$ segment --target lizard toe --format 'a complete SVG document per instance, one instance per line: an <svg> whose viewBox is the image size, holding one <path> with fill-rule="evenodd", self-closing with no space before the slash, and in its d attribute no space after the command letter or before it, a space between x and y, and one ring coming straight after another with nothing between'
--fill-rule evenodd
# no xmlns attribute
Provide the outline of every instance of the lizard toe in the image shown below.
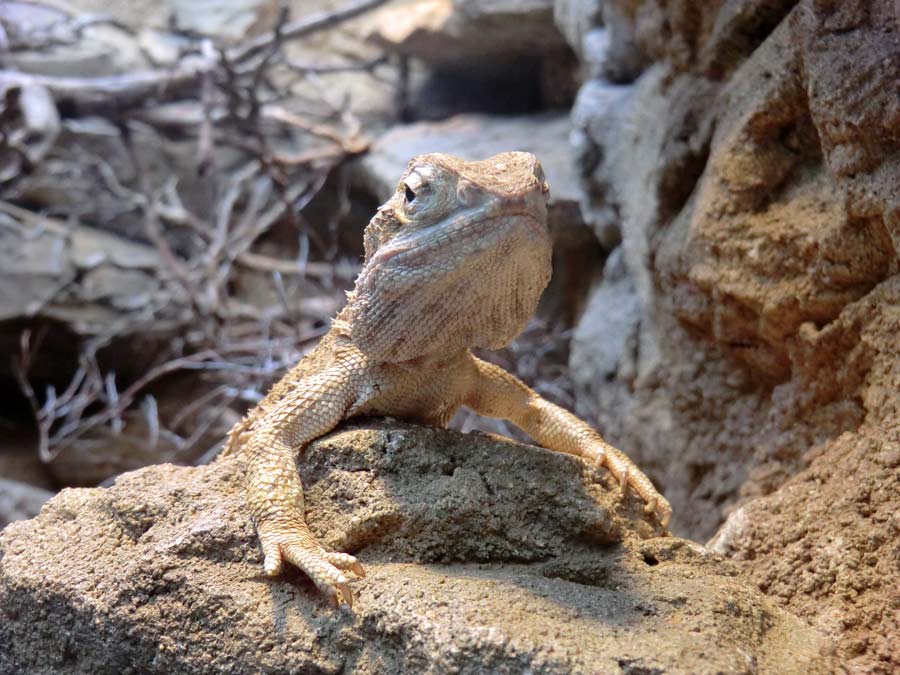
<svg viewBox="0 0 900 675"><path fill-rule="evenodd" d="M303 571L323 593L339 604L343 602L352 607L353 597L349 587L349 582L340 569L331 563L328 559L328 553L320 547L314 548L310 546L291 542L282 546L282 551L285 559Z"/></svg>
<svg viewBox="0 0 900 675"><path fill-rule="evenodd" d="M337 552L327 552L323 555L332 565L341 570L349 570L355 574L358 578L365 578L365 572L362 566L354 556L345 553Z"/></svg>
<svg viewBox="0 0 900 675"><path fill-rule="evenodd" d="M274 576L280 573L283 569L285 561L300 569L310 578L320 591L336 604L346 604L352 608L353 598L348 579L341 570L350 570L360 577L364 576L362 566L353 556L343 553L326 551L315 539L304 526L298 526L288 523L266 523L257 527L264 557L264 569L267 575Z"/></svg>
<svg viewBox="0 0 900 675"><path fill-rule="evenodd" d="M276 576L281 573L283 566L283 561L281 551L277 541L269 538L261 539L262 550L264 559L264 572L269 576Z"/></svg>

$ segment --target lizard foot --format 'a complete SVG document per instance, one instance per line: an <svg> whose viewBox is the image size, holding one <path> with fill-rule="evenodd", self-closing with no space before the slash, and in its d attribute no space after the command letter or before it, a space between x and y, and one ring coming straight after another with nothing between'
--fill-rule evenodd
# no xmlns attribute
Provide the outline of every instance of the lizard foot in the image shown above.
<svg viewBox="0 0 900 675"><path fill-rule="evenodd" d="M353 598L348 579L343 572L350 571L362 579L365 574L362 566L354 556L344 553L326 551L315 539L305 526L299 526L293 523L258 524L258 532L264 557L264 569L267 575L276 576L282 571L285 560L301 569L329 599L335 605L345 603L352 608Z"/></svg>
<svg viewBox="0 0 900 675"><path fill-rule="evenodd" d="M597 466L605 466L619 483L624 497L629 487L633 488L645 502L645 513L654 514L663 527L667 528L671 518L672 510L671 505L655 488L647 476L622 452L611 446L607 446L596 450L594 461Z"/></svg>

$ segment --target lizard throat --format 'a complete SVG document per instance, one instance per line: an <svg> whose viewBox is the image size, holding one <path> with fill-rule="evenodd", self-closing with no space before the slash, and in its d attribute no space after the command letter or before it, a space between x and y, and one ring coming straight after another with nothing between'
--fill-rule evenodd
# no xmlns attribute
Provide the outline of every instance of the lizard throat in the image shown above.
<svg viewBox="0 0 900 675"><path fill-rule="evenodd" d="M436 224L392 239L378 248L359 275L348 309L354 344L373 359L395 363L476 347L497 348L508 343L525 327L550 276L550 239L546 224L531 209L514 208L507 202L489 210L476 208L458 212Z"/></svg>

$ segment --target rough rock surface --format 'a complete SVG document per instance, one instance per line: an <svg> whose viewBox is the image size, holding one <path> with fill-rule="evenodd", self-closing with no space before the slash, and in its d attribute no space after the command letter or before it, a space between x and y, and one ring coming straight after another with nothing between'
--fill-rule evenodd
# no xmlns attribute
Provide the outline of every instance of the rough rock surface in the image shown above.
<svg viewBox="0 0 900 675"><path fill-rule="evenodd" d="M734 512L711 543L713 548L736 559L763 590L832 635L841 636L840 649L854 673L893 673L900 667L900 397L900 361L896 339L900 328L900 276L895 275L861 300L848 306L835 321L819 331L808 323L802 328L795 358L799 371L793 380L775 391L784 408L808 409L810 418L821 419L849 406L862 408L863 419L859 427L812 444L804 459L811 464L773 494L751 501Z"/></svg>
<svg viewBox="0 0 900 675"><path fill-rule="evenodd" d="M674 531L703 539L743 499L713 543L718 550L733 555L762 588L833 635L850 671L887 674L900 668L898 607L897 486L898 294L900 212L896 187L900 182L900 44L897 3L765 2L702 3L616 0L644 52L658 61L618 97L580 95L575 122L580 129L582 165L601 205L621 219L624 256L642 308L634 359L582 404L600 409L601 427L663 486L675 509ZM593 83L595 94L608 84Z"/></svg>
<svg viewBox="0 0 900 675"><path fill-rule="evenodd" d="M581 411L594 414L606 436L637 459L641 467L664 489L674 508L673 531L702 540L712 535L722 520L721 505L734 496L746 479L753 453L754 437L762 423L766 388L748 371L735 368L722 346L700 339L670 315L655 267L657 240L688 196L704 161L710 125L701 121L711 102L708 82L687 75L670 82L668 70L655 65L633 86L611 86L597 83L584 88L573 116L582 145L583 168L589 168L595 212L607 223L617 222L622 228L622 252L640 307L639 328L634 347L614 374L593 371L590 364L602 362L600 342L583 342L571 367L580 369L580 380L594 384L580 402ZM605 324L607 309L590 303L577 332L598 332L593 326ZM597 292L616 293L613 282L609 282ZM592 348L599 353L596 357L587 354Z"/></svg>
<svg viewBox="0 0 900 675"><path fill-rule="evenodd" d="M822 636L767 600L728 563L695 544L658 534L631 497L622 505L606 477L574 459L537 448L439 430L381 424L333 434L308 448L299 464L306 483L311 527L325 544L353 551L367 567L368 578L353 583L357 598L354 613L329 608L307 580L294 573L273 580L262 577L254 533L245 513L239 466L234 460L197 468L153 467L121 476L111 489L65 489L33 521L11 524L0 536L0 668L3 672L68 673L418 672L827 673L835 669Z"/></svg>

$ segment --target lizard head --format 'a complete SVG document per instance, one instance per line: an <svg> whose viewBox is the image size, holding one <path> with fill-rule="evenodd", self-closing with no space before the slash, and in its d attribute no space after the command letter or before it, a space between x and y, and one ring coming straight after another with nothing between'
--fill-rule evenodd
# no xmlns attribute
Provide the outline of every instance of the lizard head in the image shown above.
<svg viewBox="0 0 900 675"><path fill-rule="evenodd" d="M366 258L344 316L357 348L377 360L399 362L422 356L448 354L470 347L499 348L519 334L535 310L539 298L550 277L551 242L546 222L548 188L540 163L533 154L509 151L481 161L467 161L445 154L426 154L412 158L392 197L378 211L365 231Z"/></svg>

